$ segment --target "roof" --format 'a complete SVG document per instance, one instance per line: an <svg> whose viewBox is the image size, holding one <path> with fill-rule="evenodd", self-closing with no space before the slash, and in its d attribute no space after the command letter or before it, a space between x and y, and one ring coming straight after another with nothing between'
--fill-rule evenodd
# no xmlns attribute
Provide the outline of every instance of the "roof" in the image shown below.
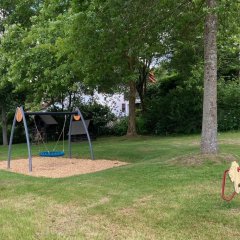
<svg viewBox="0 0 240 240"><path fill-rule="evenodd" d="M50 115L39 115L40 119L47 125L56 125L59 123Z"/></svg>
<svg viewBox="0 0 240 240"><path fill-rule="evenodd" d="M84 129L83 122L81 121L74 121L72 122L71 135L77 135L86 134L86 133ZM90 120L85 120L86 127L88 128L89 126Z"/></svg>

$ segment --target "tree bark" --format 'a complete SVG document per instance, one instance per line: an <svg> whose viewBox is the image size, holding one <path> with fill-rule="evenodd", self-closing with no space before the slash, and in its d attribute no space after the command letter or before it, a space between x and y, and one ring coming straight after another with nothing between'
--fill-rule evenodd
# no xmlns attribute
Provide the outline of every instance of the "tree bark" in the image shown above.
<svg viewBox="0 0 240 240"><path fill-rule="evenodd" d="M218 150L217 141L217 15L213 11L217 5L216 0L206 0L209 11L206 17L205 24L204 41L204 59L205 63L204 68L204 88L203 111L202 127L201 148L201 152L204 154L216 154Z"/></svg>
<svg viewBox="0 0 240 240"><path fill-rule="evenodd" d="M4 105L0 108L2 108L2 113L1 111L2 119L2 136L3 144L4 146L8 145L7 129L7 119L5 106Z"/></svg>
<svg viewBox="0 0 240 240"><path fill-rule="evenodd" d="M149 67L148 67L146 65L142 66L139 70L139 76L138 80L136 84L136 89L138 93L141 103L142 112L145 112L145 102L146 88L147 78L149 70Z"/></svg>
<svg viewBox="0 0 240 240"><path fill-rule="evenodd" d="M132 80L129 84L130 89L129 96L129 112L128 125L127 136L135 136L137 135L136 126L136 108L135 104L136 98L136 83L133 81Z"/></svg>

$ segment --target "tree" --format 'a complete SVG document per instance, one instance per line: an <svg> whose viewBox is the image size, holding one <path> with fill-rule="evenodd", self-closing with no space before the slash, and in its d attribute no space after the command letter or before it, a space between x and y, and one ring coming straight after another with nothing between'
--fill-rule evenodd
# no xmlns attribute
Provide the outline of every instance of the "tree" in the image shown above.
<svg viewBox="0 0 240 240"><path fill-rule="evenodd" d="M205 63L204 68L204 88L203 111L202 130L201 149L202 154L216 154L218 150L217 141L217 19L217 15L215 11L217 6L216 0L207 0L206 3L207 3L208 11L205 21L204 42L204 59Z"/></svg>
<svg viewBox="0 0 240 240"><path fill-rule="evenodd" d="M240 19L239 15L240 9L240 5L239 1L232 1L226 0L221 2L221 7L218 14L219 18L218 31L219 32L218 37L218 78L223 78L226 82L240 78Z"/></svg>
<svg viewBox="0 0 240 240"><path fill-rule="evenodd" d="M3 53L10 63L6 73L11 82L15 84L18 89L32 89L28 93L25 105L32 107L39 106L43 101L49 105L59 102L63 103L65 98L69 96L69 106L72 102L72 96L74 92L78 91L79 84L75 84L78 80L72 69L73 64L69 52L65 51L64 41L67 37L67 27L65 27L68 16L69 1L53 0L46 1L39 6L38 11L29 19L29 23L25 26L21 22L17 23L8 22L6 33L3 35L2 48ZM40 1L27 1L35 4ZM36 9L35 7L31 6L32 8Z"/></svg>
<svg viewBox="0 0 240 240"><path fill-rule="evenodd" d="M1 119L2 133L2 137L3 145L8 145L7 127L7 109L9 106L8 102L11 101L11 97L12 88L10 83L7 83L7 86L1 86L0 91L0 103Z"/></svg>
<svg viewBox="0 0 240 240"><path fill-rule="evenodd" d="M14 97L16 97L16 91L13 95L14 87L13 82L10 82L7 76L8 74L8 69L10 65L8 58L4 55L3 44L3 39L5 32L5 27L8 23L9 25L14 24L21 24L26 27L29 26L30 19L33 14L36 14L37 6L41 1L36 1L32 0L24 1L14 0L10 1L2 0L0 3L0 56L0 77L1 81L0 88L0 111L2 126L2 131L3 145L8 145L7 130L7 114L10 108L11 110L11 105L14 105ZM19 98L19 103L21 102L21 98Z"/></svg>
<svg viewBox="0 0 240 240"><path fill-rule="evenodd" d="M75 48L76 59L79 61L79 66L84 74L85 82L90 85L97 86L99 90L109 91L120 86L127 86L129 91L129 121L127 135L132 136L136 135L135 115L136 83L142 76L142 69L147 67L143 63L154 59L154 57L159 58L165 54L164 43L168 37L166 27L166 22L163 20L167 17L169 8L172 6L172 0L167 2L154 0L150 3L142 0L127 1L111 0L100 1L94 0L86 4L84 10L78 6L73 8L75 12L74 17L72 33L72 42ZM148 73L150 64L149 63L145 72Z"/></svg>
<svg viewBox="0 0 240 240"><path fill-rule="evenodd" d="M0 71L3 93L9 82L14 92L31 90L27 95L26 104L34 106L43 101L48 103L61 102L68 96L70 105L72 97L77 90L78 86L85 84L88 90L97 89L101 92L108 92L128 90L130 109L128 135L136 135L135 117L135 105L136 91L139 94L143 107L147 107L144 101L147 87L146 83L150 67L157 60L167 59L169 76L174 75L184 83L178 85L184 87L189 85L194 86L201 84L203 45L203 39L201 35L203 28L204 0L159 1L129 0L94 0L88 1L66 0L27 0L23 1L17 0L1 0L0 5L1 12L4 17L4 25L0 22L0 27L4 32L1 42ZM231 30L226 31L220 26L220 56L222 61L219 67L219 73L225 74L224 59L227 54L234 58L230 70L234 76L239 68L238 48L231 48L231 44L239 44L239 24L235 19L239 11L232 12L237 5L229 0L221 0L218 4L218 13L223 19L227 19L227 30L231 24ZM206 85L214 80L215 82L216 75L212 74L213 78L209 77L210 70L214 69L216 64L208 54L209 53L215 58L214 54L210 49L216 47L214 41L209 41L215 33L216 29L212 31L209 23L214 19L208 16L216 16L214 1L207 1L208 7L208 13L205 34L205 62L206 66L205 81L204 119L209 117L210 112L208 102L209 94L206 93L211 89ZM211 128L216 127L210 125L204 120L204 130L207 126ZM209 132L209 128L205 132Z"/></svg>

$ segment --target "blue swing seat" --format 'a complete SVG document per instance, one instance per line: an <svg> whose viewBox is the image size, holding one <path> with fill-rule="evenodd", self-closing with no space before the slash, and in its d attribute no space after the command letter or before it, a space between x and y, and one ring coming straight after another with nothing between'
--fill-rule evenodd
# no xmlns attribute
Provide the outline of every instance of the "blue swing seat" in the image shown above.
<svg viewBox="0 0 240 240"><path fill-rule="evenodd" d="M64 156L65 152L64 154L64 151L48 151L50 152L46 151L44 152L40 152L39 155L43 157L55 157Z"/></svg>

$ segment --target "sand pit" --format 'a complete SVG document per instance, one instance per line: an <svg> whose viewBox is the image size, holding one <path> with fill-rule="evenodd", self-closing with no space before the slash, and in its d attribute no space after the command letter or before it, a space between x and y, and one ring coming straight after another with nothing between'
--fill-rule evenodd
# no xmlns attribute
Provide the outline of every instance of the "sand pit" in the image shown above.
<svg viewBox="0 0 240 240"><path fill-rule="evenodd" d="M32 162L33 167L32 172L28 172L28 159L20 159L11 161L11 169L7 169L7 161L0 161L0 169L23 174L40 177L58 178L95 172L107 169L124 165L129 163L112 160L95 160L79 159L71 158L73 159L65 158L43 157L33 157Z"/></svg>

